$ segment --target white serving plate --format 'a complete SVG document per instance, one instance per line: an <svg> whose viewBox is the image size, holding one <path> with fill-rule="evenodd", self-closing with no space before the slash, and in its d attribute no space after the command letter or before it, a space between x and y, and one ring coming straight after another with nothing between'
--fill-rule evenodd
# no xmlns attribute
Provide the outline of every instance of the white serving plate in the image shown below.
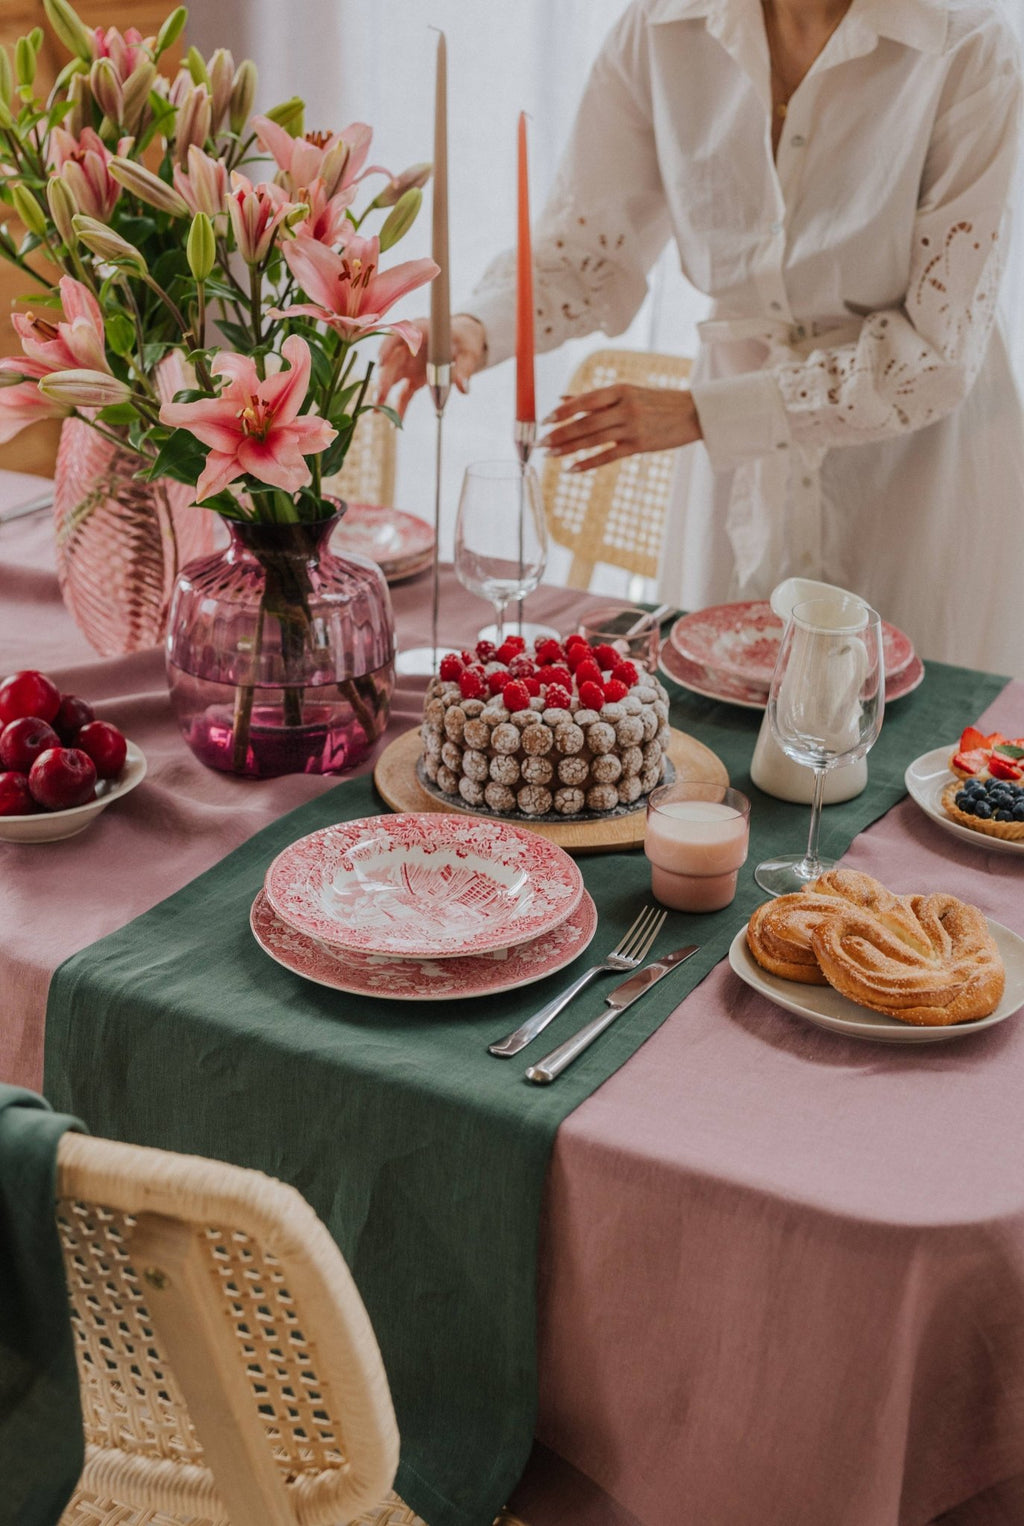
<svg viewBox="0 0 1024 1526"><path fill-rule="evenodd" d="M893 1044L922 1044L962 1038L990 1028L1018 1012L1024 1003L1024 939L991 919L987 922L1007 970L1004 994L994 1013L984 1019L941 1027L921 1027L904 1023L856 1004L829 986L805 985L772 975L756 963L746 943L746 925L737 932L728 952L730 966L744 982L781 1007L815 1025L850 1037Z"/></svg>
<svg viewBox="0 0 1024 1526"><path fill-rule="evenodd" d="M941 804L941 796L946 786L956 777L949 768L949 760L959 747L956 742L934 749L913 760L906 770L905 781L909 795L928 816L947 831L977 849L1020 856L1024 854L1024 840L1014 842L975 831L960 824L947 815Z"/></svg>
<svg viewBox="0 0 1024 1526"><path fill-rule="evenodd" d="M96 799L83 805L58 811L46 811L30 815L0 816L0 841L23 843L40 843L64 840L86 830L107 807L134 789L146 776L146 761L141 749L128 739L126 760L120 778L115 781L98 781L96 788Z"/></svg>
<svg viewBox="0 0 1024 1526"><path fill-rule="evenodd" d="M662 671L675 682L690 691L705 697L739 707L762 712L766 709L766 693L757 687L727 677L711 678L703 667L687 659L667 640L661 647L659 662ZM915 654L905 668L886 680L886 703L890 704L913 692L923 680L926 671L922 660Z"/></svg>
<svg viewBox="0 0 1024 1526"><path fill-rule="evenodd" d="M516 947L463 957L436 959L399 958L347 951L306 937L277 917L262 891L253 904L249 924L258 943L271 958L298 976L331 989L366 996L416 1002L477 998L528 985L564 968L590 944L597 927L597 910L586 892L573 913L549 932Z"/></svg>
<svg viewBox="0 0 1024 1526"><path fill-rule="evenodd" d="M577 864L556 844L534 832L495 821L432 812L385 815L336 824L302 838L279 854L267 871L265 888L270 905L281 919L305 935L348 950L415 958L457 957L511 947L537 937L564 921L575 909L583 894L583 879Z"/></svg>

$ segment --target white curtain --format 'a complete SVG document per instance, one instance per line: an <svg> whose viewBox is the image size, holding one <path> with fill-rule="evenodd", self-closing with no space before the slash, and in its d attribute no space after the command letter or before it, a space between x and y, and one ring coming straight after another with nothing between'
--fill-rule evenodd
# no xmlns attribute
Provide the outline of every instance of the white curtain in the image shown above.
<svg viewBox="0 0 1024 1526"><path fill-rule="evenodd" d="M263 109L296 93L306 99L306 128L338 129L357 119L375 128L371 161L395 170L432 156L435 26L447 35L449 62L449 161L453 304L461 305L491 257L513 243L515 222L515 133L519 110L529 112L531 195L537 209L547 193L592 60L625 0L522 0L510 6L495 0L222 0L192 0L189 38L207 55L220 44L256 61L260 76L258 106ZM462 474L468 461L511 454L514 407L514 371L509 363L474 378L469 397L453 396L445 415L441 545L447 555ZM705 312L704 299L684 282L670 247L655 269L648 301L618 345L693 354L696 324ZM422 394L412 404L399 442L396 504L429 519L433 511L435 427L429 400ZM1005 319L1018 376L1024 378L1024 195L1019 195L1018 232L1004 283ZM537 361L537 401L540 416L552 406L581 357L600 340L574 342ZM394 253L402 259L429 253L429 189L421 219ZM569 558L554 549L548 569L553 581L563 575ZM401 308L403 316L426 312L424 293L415 293ZM1024 37L1024 0L1003 1ZM624 591L613 574L602 586Z"/></svg>

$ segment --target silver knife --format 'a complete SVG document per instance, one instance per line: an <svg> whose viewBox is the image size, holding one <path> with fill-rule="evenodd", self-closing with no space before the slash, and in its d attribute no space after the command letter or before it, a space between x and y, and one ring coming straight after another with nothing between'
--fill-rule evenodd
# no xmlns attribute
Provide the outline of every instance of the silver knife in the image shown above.
<svg viewBox="0 0 1024 1526"><path fill-rule="evenodd" d="M605 1000L609 1010L593 1018L572 1037L525 1071L526 1078L535 1083L544 1084L551 1082L601 1033L627 1008L673 969L698 951L699 945L687 945L661 957L655 962L633 975L609 994Z"/></svg>

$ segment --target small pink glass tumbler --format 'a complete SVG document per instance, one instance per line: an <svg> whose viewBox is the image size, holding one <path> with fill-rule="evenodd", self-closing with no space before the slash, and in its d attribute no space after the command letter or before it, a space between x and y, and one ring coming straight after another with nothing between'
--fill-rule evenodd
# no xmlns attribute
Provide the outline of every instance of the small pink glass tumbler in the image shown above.
<svg viewBox="0 0 1024 1526"><path fill-rule="evenodd" d="M652 890L657 901L671 909L689 912L709 912L725 908L735 897L739 870L745 861L748 849L750 802L741 792L712 782L682 781L656 788L648 798L644 847L651 864Z"/></svg>

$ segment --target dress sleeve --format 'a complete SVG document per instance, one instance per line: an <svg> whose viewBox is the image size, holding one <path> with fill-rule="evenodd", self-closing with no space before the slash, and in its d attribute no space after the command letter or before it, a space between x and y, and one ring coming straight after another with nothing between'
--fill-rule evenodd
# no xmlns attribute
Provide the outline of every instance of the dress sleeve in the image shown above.
<svg viewBox="0 0 1024 1526"><path fill-rule="evenodd" d="M693 394L709 454L715 467L730 467L786 440L825 448L866 443L921 428L951 412L967 394L982 363L995 314L1007 227L1007 202L1017 154L1022 85L1014 47L1008 43L982 80L983 60L965 63L956 87L947 89L931 138L915 220L907 290L902 306L865 315L858 336L849 342L813 350L803 358L783 358L762 371L694 386Z"/></svg>
<svg viewBox="0 0 1024 1526"><path fill-rule="evenodd" d="M633 4L613 29L594 65L551 193L533 232L535 332L538 351L552 350L566 340L600 330L612 336L627 328L647 295L647 275L669 235L669 215L658 165L652 120L644 18L641 6ZM505 359L514 352L515 304L515 252L507 251L492 262L464 308L483 323L487 332L489 365Z"/></svg>

